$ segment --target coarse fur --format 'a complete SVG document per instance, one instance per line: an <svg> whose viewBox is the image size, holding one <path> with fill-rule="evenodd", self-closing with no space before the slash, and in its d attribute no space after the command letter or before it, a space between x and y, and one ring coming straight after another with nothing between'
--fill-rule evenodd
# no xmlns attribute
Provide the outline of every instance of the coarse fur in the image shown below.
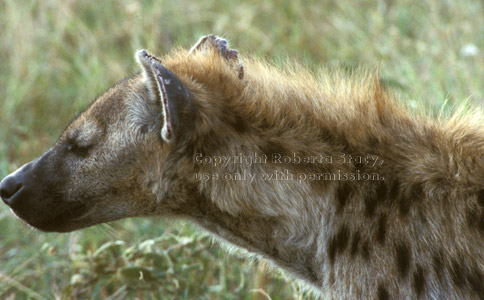
<svg viewBox="0 0 484 300"><path fill-rule="evenodd" d="M370 72L356 71L350 75L336 71L314 74L295 64L281 69L254 57L241 56L214 36L206 36L190 51L179 49L159 58L138 51L137 58L143 71L121 82L97 100L68 126L55 145L31 166L52 179L44 193L56 194L50 204L29 204L29 212L24 211L26 204L13 208L14 212L35 227L48 231L69 231L112 220L135 216L161 216L190 219L226 241L264 257L303 280L325 299L484 299L484 162L481 157L484 152L483 116L477 110L458 114L446 119L412 115L382 84L378 76ZM190 107L173 110L165 102L173 101L155 74L159 65L166 67L180 80L190 96L186 100ZM177 114L183 122L173 125L173 138L166 134L167 114ZM40 218L43 210L52 208L52 203L71 203L48 214L49 220ZM79 213L69 208L72 203L80 204ZM309 163L303 159L316 159Z"/></svg>

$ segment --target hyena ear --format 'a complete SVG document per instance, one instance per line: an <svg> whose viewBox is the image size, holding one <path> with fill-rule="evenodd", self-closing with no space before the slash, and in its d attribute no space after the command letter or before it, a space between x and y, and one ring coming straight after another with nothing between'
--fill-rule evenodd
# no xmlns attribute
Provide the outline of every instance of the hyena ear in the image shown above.
<svg viewBox="0 0 484 300"><path fill-rule="evenodd" d="M196 52L206 53L212 51L213 51L219 55L237 72L239 79L243 79L244 75L244 68L242 63L239 58L239 54L237 50L230 48L228 41L223 38L210 34L200 38L198 42L189 50L189 54L192 54Z"/></svg>
<svg viewBox="0 0 484 300"><path fill-rule="evenodd" d="M145 50L140 50L136 52L136 57L138 62L142 68L147 86L150 92L150 96L161 104L164 116L164 122L161 133L163 140L170 142L182 136L185 132L190 131L193 123L194 112L192 100L190 94L179 79L169 70L163 66L157 58L151 55Z"/></svg>

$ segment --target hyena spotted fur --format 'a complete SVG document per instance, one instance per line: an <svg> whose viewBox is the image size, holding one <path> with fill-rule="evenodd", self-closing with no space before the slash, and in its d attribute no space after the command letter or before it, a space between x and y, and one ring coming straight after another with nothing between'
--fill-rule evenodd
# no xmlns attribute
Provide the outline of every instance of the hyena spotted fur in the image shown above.
<svg viewBox="0 0 484 300"><path fill-rule="evenodd" d="M202 38L191 50L177 50L159 59L141 49L136 56L143 72L122 81L94 102L70 124L51 149L4 179L0 186L1 197L16 215L39 230L64 232L126 217L143 216L163 216L189 219L223 239L269 260L303 280L324 299L484 299L484 132L482 115L477 112L458 113L446 120L412 115L383 87L378 76L363 72L349 77L337 72L314 74L296 65L282 70L255 58L241 56L222 39L210 35ZM244 163L236 158L267 158L262 162ZM278 172L286 177L280 180L264 177ZM309 163L299 160L312 157L323 158ZM240 180L230 180L225 174L238 174Z"/></svg>

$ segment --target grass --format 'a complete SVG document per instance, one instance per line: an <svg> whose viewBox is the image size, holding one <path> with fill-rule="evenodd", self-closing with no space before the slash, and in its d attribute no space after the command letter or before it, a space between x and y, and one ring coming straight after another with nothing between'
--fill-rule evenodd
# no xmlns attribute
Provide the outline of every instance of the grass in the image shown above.
<svg viewBox="0 0 484 300"><path fill-rule="evenodd" d="M312 69L324 66L379 68L384 82L412 106L422 102L432 113L447 112L464 101L480 106L484 100L484 5L482 1L416 0L392 1L319 1L314 0L246 1L226 0L188 1L62 1L58 0L28 1L3 0L0 4L0 127L0 178L44 152L53 142L73 116L114 83L138 71L133 56L136 49L145 48L161 55L177 45L188 47L204 34L213 33L229 38L238 50L283 63L288 57L303 63ZM0 208L0 299L7 299L130 299L270 299L294 299L307 298L292 281L285 281L285 276L277 272L263 273L263 264L251 263L228 254L191 225L182 222L170 223L155 219L132 219L68 234L40 234L19 222L3 204ZM139 280L140 270L144 280Z"/></svg>

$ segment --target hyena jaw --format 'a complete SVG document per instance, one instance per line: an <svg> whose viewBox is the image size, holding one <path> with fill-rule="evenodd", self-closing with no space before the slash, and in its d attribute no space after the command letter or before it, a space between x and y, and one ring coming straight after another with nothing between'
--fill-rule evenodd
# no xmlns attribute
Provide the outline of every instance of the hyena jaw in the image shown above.
<svg viewBox="0 0 484 300"><path fill-rule="evenodd" d="M315 76L297 66L283 71L252 58L244 58L242 66L238 52L229 48L225 40L210 35L201 39L190 51L180 50L159 59L142 50L136 54L143 72L120 83L95 102L70 125L56 143L45 155L4 179L0 185L0 195L16 214L30 224L46 231L69 231L123 217L158 215L191 219L223 239L264 257L301 278L322 296L334 299L484 299L484 169L484 133L481 113L458 114L447 120L432 120L422 116L412 117L382 86L377 76L362 73L351 78L338 73Z"/></svg>

